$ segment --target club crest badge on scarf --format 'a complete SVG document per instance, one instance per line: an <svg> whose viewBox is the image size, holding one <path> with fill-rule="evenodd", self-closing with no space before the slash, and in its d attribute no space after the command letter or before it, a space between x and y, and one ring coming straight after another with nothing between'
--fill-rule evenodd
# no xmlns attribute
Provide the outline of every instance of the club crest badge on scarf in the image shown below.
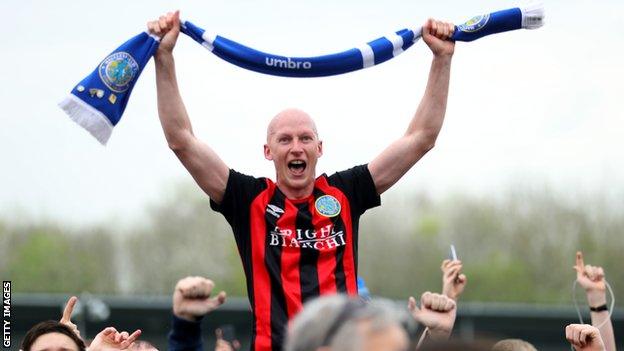
<svg viewBox="0 0 624 351"><path fill-rule="evenodd" d="M133 88L143 69L156 50L159 43L158 38L144 32L132 38L120 46L105 58L96 68L93 72L77 84L70 93L59 105L74 121L89 132L101 143L105 145L110 137L114 126L119 122L124 111Z"/></svg>

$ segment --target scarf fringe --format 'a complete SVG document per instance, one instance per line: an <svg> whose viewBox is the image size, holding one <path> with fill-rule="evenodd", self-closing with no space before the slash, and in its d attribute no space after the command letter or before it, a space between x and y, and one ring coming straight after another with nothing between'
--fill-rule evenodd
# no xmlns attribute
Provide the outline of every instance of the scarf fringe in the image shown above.
<svg viewBox="0 0 624 351"><path fill-rule="evenodd" d="M104 147L112 134L113 126L106 116L102 113L77 97L70 93L65 99L58 104L59 107L65 111L72 120L86 130L102 144Z"/></svg>
<svg viewBox="0 0 624 351"><path fill-rule="evenodd" d="M532 2L525 7L521 8L522 16L522 27L526 29L536 29L542 27L544 23L545 12L542 2Z"/></svg>

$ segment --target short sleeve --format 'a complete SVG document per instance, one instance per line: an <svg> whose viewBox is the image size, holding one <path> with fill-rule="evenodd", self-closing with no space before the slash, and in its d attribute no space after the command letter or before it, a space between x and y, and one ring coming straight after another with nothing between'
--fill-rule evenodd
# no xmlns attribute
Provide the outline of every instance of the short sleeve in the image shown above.
<svg viewBox="0 0 624 351"><path fill-rule="evenodd" d="M222 214L231 225L241 220L241 216L248 216L250 206L255 197L263 190L267 187L265 178L257 178L240 173L230 168L230 170L225 192L222 200L219 204L211 199L210 203L212 209Z"/></svg>
<svg viewBox="0 0 624 351"><path fill-rule="evenodd" d="M381 202L367 164L363 164L340 172L335 173L328 177L329 184L338 188L348 197L352 207L358 214L362 214L367 210L374 207L379 206Z"/></svg>

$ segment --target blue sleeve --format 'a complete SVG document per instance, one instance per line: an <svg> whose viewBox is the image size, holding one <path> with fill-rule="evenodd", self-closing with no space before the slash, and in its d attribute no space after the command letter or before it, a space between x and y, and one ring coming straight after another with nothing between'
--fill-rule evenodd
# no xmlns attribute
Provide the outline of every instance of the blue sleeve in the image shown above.
<svg viewBox="0 0 624 351"><path fill-rule="evenodd" d="M168 351L203 351L203 341L201 337L201 320L196 322L188 321L177 317L173 314L172 319L172 328L168 336Z"/></svg>

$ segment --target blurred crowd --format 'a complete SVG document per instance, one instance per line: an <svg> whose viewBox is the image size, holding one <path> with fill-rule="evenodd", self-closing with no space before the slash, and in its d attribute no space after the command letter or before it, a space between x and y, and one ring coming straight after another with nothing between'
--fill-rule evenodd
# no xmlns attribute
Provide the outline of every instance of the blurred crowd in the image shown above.
<svg viewBox="0 0 624 351"><path fill-rule="evenodd" d="M452 338L459 300L468 283L468 278L462 272L463 265L459 259L442 261L442 288L439 293L426 291L417 299L411 296L407 299L406 308L398 308L395 302L378 298L371 298L364 286L360 286L360 296L356 298L343 295L322 296L305 304L304 309L289 322L284 351L399 351L416 350L445 351L458 350L535 351L535 347L527 341L519 339L507 339L494 342L488 340L466 343ZM37 324L28 331L21 343L21 351L75 351L158 350L148 341L140 339L141 329L131 332L118 330L112 326L105 328L91 340L84 340L77 327L72 321L72 315L78 299L74 295L68 300L60 320L45 321ZM179 280L173 292L172 324L168 336L168 349L172 351L195 351L204 350L201 322L226 301L226 292L213 293L214 284L210 279L193 276ZM574 351L616 351L616 346L614 333L607 301L607 285L603 268L599 266L585 265L582 252L577 252L574 268L576 272L576 284L584 289L591 316L591 324L570 324L562 327L562 337L569 342ZM233 331L227 327L215 329L216 341L215 351L233 351L241 348L241 344L235 337Z"/></svg>

